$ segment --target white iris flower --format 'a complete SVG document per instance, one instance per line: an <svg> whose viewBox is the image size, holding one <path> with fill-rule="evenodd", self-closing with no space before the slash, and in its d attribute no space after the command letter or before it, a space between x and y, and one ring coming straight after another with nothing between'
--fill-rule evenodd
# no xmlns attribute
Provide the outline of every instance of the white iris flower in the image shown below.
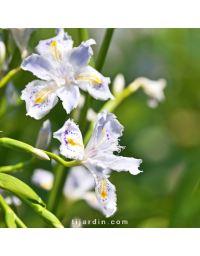
<svg viewBox="0 0 200 256"><path fill-rule="evenodd" d="M114 99L114 98L109 89L110 78L106 78L88 64L93 53L91 46L96 42L92 39L82 43L79 47L73 47L73 42L70 36L64 32L64 29L58 29L56 37L46 40L40 41L36 49L39 54L33 54L24 60L21 66L21 68L29 71L39 78L46 81L37 80L30 82L22 92L21 99L26 101L27 116L28 115L36 119L40 119L48 113L58 102L58 97L62 100L63 106L67 113L70 113L78 105L80 98L79 88L89 93L93 97L100 100Z"/></svg>
<svg viewBox="0 0 200 256"><path fill-rule="evenodd" d="M112 169L118 171L128 171L135 176L141 172L138 168L142 160L133 158L117 156L112 153L115 151L120 152L123 147L119 146L118 141L120 136L122 136L123 126L116 120L116 116L105 110L98 114L98 119L96 123L91 137L85 149L84 147L82 137L82 135L77 125L71 120L67 120L62 128L53 134L53 137L58 139L61 143L60 149L60 153L66 157L69 158L80 160L80 164L85 166L92 174L94 178L96 186L95 185L96 197L106 216L109 217L114 214L117 208L116 205L116 201L115 186L106 178L110 177L104 173L108 169Z"/></svg>

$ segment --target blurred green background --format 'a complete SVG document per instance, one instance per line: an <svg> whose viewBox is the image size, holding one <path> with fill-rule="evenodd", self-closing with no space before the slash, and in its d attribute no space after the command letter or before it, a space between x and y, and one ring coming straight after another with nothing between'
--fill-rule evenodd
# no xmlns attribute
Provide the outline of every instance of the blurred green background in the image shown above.
<svg viewBox="0 0 200 256"><path fill-rule="evenodd" d="M77 201L71 207L67 204L67 200L62 196L59 201L59 207L56 215L62 219L105 220L107 224L112 220L128 220L128 225L117 224L95 225L84 225L84 227L116 227L125 228L129 227L145 228L174 227L200 227L200 166L199 157L200 133L200 29L116 29L114 33L102 72L104 76L110 77L112 82L118 73L122 73L125 77L127 85L138 77L142 76L154 80L164 77L167 81L165 92L166 100L153 110L146 105L147 97L141 89L132 95L119 105L115 112L120 123L125 127L123 137L121 137L120 144L127 147L120 154L128 157L141 158L143 162L140 169L144 171L135 177L126 172L112 172L110 180L116 187L118 211L108 220L99 212L89 207L84 200ZM26 115L25 103L20 104L0 117L0 130L3 131L2 136L20 140L34 146L40 128L46 119L50 119L53 133L61 128L68 117L60 102L42 119L37 121ZM44 161L38 161L35 165L27 168L23 171L12 174L29 185L47 202L49 193L33 185L30 178L33 171L36 167L51 170L51 164ZM29 159L28 155L0 147L0 166L15 164ZM28 227L41 227L43 222L29 207L24 204L17 208L17 213ZM32 52L40 40L55 37L54 29L38 29L32 34L28 49ZM36 78L29 72L21 71L11 79L20 92L31 81ZM94 56L96 60L106 29L89 29L89 35L98 43L92 47L94 51ZM9 46L14 55L13 59L10 65L10 69L19 66L21 62L20 53L10 38ZM78 35L76 29L65 29L74 41L74 46L78 46ZM93 100L93 107L95 111L99 110L104 102ZM53 138L47 151L59 146L59 142ZM0 211L0 227L5 227L3 211ZM6 86L0 90L0 101L3 101ZM64 225L69 228L69 222Z"/></svg>

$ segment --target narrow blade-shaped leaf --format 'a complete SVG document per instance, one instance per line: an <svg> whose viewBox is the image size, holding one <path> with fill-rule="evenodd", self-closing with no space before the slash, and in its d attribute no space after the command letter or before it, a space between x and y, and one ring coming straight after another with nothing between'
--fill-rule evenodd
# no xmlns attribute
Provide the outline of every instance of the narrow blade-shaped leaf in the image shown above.
<svg viewBox="0 0 200 256"><path fill-rule="evenodd" d="M19 196L18 195L27 199L35 200L36 201L46 207L45 203L42 200L30 187L23 182L16 178L10 175L2 173L0 173L0 188L5 190L17 196Z"/></svg>

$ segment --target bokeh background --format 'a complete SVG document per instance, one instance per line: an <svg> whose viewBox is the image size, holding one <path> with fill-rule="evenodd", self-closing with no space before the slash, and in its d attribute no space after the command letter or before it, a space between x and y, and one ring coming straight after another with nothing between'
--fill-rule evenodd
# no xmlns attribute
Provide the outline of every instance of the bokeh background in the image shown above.
<svg viewBox="0 0 200 256"><path fill-rule="evenodd" d="M154 80L164 77L167 81L165 92L166 100L153 109L146 105L147 97L141 89L122 102L115 111L116 116L121 124L125 127L123 137L121 137L120 144L127 147L120 154L128 157L141 158L143 162L140 168L144 172L134 177L127 172L112 172L110 180L116 187L118 211L109 219L116 220L127 220L129 224L84 225L84 227L156 228L167 227L200 227L200 166L199 157L200 133L200 29L116 29L114 33L102 72L104 76L110 77L112 81L119 72L125 76L126 85L141 76ZM2 136L19 140L34 146L37 138L38 131L46 119L50 119L53 133L61 128L68 117L60 102L42 119L37 121L26 115L25 102L5 111L3 104L6 86L0 90L0 130L3 131ZM59 199L59 204L56 215L66 222L64 226L69 227L71 219L92 220L103 220L107 219L98 211L93 209L82 199L70 206L63 195ZM48 201L49 192L42 190L31 183L31 175L36 167L51 170L51 164L44 161L40 161L23 171L14 173L13 175L31 186L41 197L44 201ZM42 227L44 222L27 206L23 204L15 209L18 215L28 227ZM0 166L15 164L29 159L28 155L0 147ZM38 29L32 33L28 51L33 52L39 41L53 37L55 29ZM21 64L20 52L13 42L9 32L4 30L4 36L7 41L7 46L13 54L10 69L17 67ZM30 81L36 78L29 72L21 71L11 79L20 93ZM92 47L94 51L94 59L96 59L105 33L105 29L89 29L89 35L98 43ZM76 29L65 29L74 41L74 45L78 47L78 35ZM101 108L103 102L93 100L93 107L96 112ZM59 146L59 142L53 138L47 151ZM3 211L0 211L0 227L5 227Z"/></svg>

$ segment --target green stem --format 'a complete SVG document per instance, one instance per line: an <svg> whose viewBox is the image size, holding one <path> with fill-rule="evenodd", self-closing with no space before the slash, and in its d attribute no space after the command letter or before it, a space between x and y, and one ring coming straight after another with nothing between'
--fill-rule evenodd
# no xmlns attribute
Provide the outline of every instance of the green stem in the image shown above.
<svg viewBox="0 0 200 256"><path fill-rule="evenodd" d="M50 160L49 158L43 151L33 147L28 144L25 143L20 141L4 137L2 138L0 138L0 145L1 145L8 148L19 151L31 154L33 156L43 160Z"/></svg>
<svg viewBox="0 0 200 256"><path fill-rule="evenodd" d="M15 215L13 211L7 211L5 214L5 221L7 225L8 228L17 228L15 221Z"/></svg>
<svg viewBox="0 0 200 256"><path fill-rule="evenodd" d="M21 70L21 67L17 67L19 68L16 68L8 72L7 75L4 76L0 82L0 88L2 88L13 76Z"/></svg>
<svg viewBox="0 0 200 256"><path fill-rule="evenodd" d="M50 227L59 228L63 228L63 226L60 222L55 215L54 215L48 210L39 204L36 204L30 201L19 195L17 195L21 200L29 206L44 220Z"/></svg>
<svg viewBox="0 0 200 256"><path fill-rule="evenodd" d="M15 221L18 226L22 228L27 228L27 227L16 215Z"/></svg>
<svg viewBox="0 0 200 256"><path fill-rule="evenodd" d="M55 177L53 187L50 193L49 199L47 205L48 205L48 209L53 213L56 214L56 212L58 205L60 197L61 196L65 181L68 173L66 168L64 168L64 166L59 165L55 173Z"/></svg>
<svg viewBox="0 0 200 256"><path fill-rule="evenodd" d="M35 159L36 158L31 158L31 159L24 162L19 163L15 165L5 166L0 167L0 173L3 172L3 173L7 173L15 171L22 169L23 169L27 166L33 163Z"/></svg>
<svg viewBox="0 0 200 256"><path fill-rule="evenodd" d="M13 211L7 204L2 196L0 194L0 205L2 209L5 213L5 218L6 224L8 227L9 228L14 228L18 227L16 225L16 222L18 226L22 228L27 228L26 226Z"/></svg>
<svg viewBox="0 0 200 256"><path fill-rule="evenodd" d="M57 162L66 167L72 167L76 166L81 165L80 161L76 160L75 160L68 162L62 159L62 158L55 154L50 152L44 151L43 152L45 153L50 157L52 158Z"/></svg>
<svg viewBox="0 0 200 256"><path fill-rule="evenodd" d="M95 64L96 69L97 69L100 73L102 69L104 64L105 60L109 47L113 34L114 30L114 28L107 28L105 36L100 50Z"/></svg>

